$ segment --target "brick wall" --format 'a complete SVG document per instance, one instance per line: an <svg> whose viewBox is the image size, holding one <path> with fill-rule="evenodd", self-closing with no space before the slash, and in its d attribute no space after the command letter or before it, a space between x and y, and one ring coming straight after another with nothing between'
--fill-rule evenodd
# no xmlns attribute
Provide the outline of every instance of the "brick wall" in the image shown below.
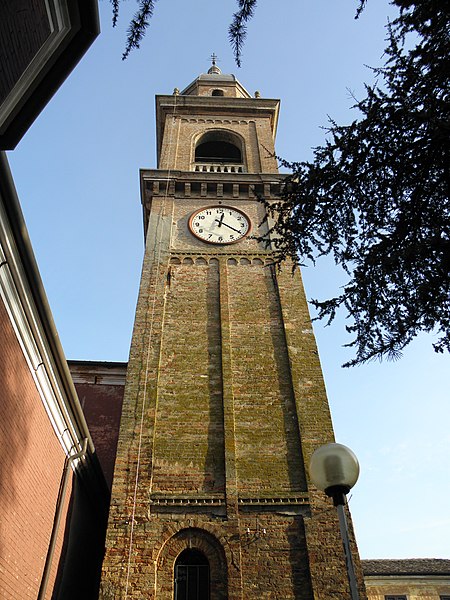
<svg viewBox="0 0 450 600"><path fill-rule="evenodd" d="M274 267L263 263L252 264L249 259L241 258L238 264L227 265L230 330L232 351L233 393L235 401L236 437L238 481L239 491L246 495L251 494L273 495L306 491L306 481L301 456L301 446L289 367L289 362L275 281Z"/></svg>
<svg viewBox="0 0 450 600"><path fill-rule="evenodd" d="M220 373L220 334L218 314L218 269L216 264L209 265L203 260L204 264L190 265L171 265L171 280L166 292L165 322L162 341L157 412L155 418L155 436L153 452L153 469L152 492L206 493L224 490L224 478L222 384Z"/></svg>
<svg viewBox="0 0 450 600"><path fill-rule="evenodd" d="M84 383L75 383L77 392L102 469L109 488L111 489L114 469L120 419L124 389L124 385L103 385Z"/></svg>
<svg viewBox="0 0 450 600"><path fill-rule="evenodd" d="M2 3L2 17L0 21L0 46L2 50L2 68L0 72L0 102L3 102L38 51L51 33L45 0L15 0L10 3Z"/></svg>
<svg viewBox="0 0 450 600"><path fill-rule="evenodd" d="M0 596L3 600L36 600L50 538L59 487L64 465L64 454L46 413L2 302L0 301L0 503L1 507L0 532ZM61 528L47 594L47 599L51 597L63 541L64 528ZM70 495L70 487L63 513L63 522L66 517Z"/></svg>
<svg viewBox="0 0 450 600"><path fill-rule="evenodd" d="M121 363L85 361L76 361L72 360L68 363L82 409L86 419L99 461L109 488L111 490L115 462L125 382L127 363Z"/></svg>

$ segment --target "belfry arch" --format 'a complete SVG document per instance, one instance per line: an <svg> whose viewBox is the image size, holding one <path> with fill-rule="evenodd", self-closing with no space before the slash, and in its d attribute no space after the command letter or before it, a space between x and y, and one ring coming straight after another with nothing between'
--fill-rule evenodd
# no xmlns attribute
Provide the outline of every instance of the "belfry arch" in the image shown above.
<svg viewBox="0 0 450 600"><path fill-rule="evenodd" d="M245 153L244 142L236 133L222 129L214 129L206 132L198 138L195 144L194 155L194 159L196 163L218 163L241 164L245 162L244 157Z"/></svg>

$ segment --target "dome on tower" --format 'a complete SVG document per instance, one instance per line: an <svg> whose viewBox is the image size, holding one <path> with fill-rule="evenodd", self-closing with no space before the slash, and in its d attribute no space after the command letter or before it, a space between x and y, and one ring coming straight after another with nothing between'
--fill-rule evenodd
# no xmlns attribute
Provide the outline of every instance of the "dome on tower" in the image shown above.
<svg viewBox="0 0 450 600"><path fill-rule="evenodd" d="M219 96L247 98L252 98L251 94L246 90L233 74L223 74L217 66L212 66L207 73L202 73L181 92L181 95L202 96Z"/></svg>
<svg viewBox="0 0 450 600"><path fill-rule="evenodd" d="M208 74L212 74L219 75L221 74L221 70L220 69L216 64L217 57L214 52L211 56L212 65L208 71Z"/></svg>
<svg viewBox="0 0 450 600"><path fill-rule="evenodd" d="M180 95L207 96L218 96L248 98L252 98L248 92L232 74L223 74L221 70L216 64L217 56L213 53L211 56L211 66L205 74L204 72L182 91Z"/></svg>
<svg viewBox="0 0 450 600"><path fill-rule="evenodd" d="M214 62L208 71L208 74L215 74L219 75L222 73L219 67L218 67Z"/></svg>

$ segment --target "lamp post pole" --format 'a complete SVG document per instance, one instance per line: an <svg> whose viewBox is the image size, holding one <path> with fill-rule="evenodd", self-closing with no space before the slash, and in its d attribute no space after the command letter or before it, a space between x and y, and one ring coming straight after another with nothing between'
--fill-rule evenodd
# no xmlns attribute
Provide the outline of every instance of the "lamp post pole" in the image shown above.
<svg viewBox="0 0 450 600"><path fill-rule="evenodd" d="M351 596L351 600L359 600L356 576L350 546L347 520L345 511L346 495L357 481L359 473L359 463L353 452L344 445L334 443L319 447L313 454L310 463L310 473L313 483L333 499L333 503L337 510L341 537L343 545L349 583Z"/></svg>
<svg viewBox="0 0 450 600"><path fill-rule="evenodd" d="M340 530L343 544L348 576L352 600L359 600L358 590L353 561L350 547L348 531L348 526L344 507L343 503L336 506L338 515Z"/></svg>

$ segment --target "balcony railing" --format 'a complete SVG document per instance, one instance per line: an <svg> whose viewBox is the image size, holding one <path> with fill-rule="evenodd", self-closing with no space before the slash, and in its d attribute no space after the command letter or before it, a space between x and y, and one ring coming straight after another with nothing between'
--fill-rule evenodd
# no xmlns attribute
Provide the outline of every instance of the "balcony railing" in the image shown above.
<svg viewBox="0 0 450 600"><path fill-rule="evenodd" d="M193 171L198 172L224 173L242 173L246 172L245 168L242 164L224 163L214 163L196 162L193 166Z"/></svg>

